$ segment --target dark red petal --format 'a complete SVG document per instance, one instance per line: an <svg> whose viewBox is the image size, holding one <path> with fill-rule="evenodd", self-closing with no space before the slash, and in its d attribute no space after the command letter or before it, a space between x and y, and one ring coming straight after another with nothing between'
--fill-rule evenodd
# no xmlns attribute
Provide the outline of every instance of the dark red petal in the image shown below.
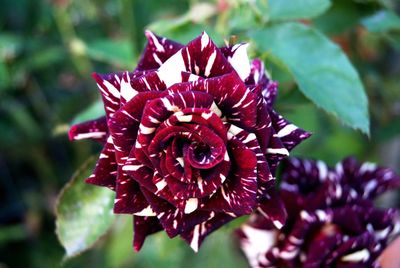
<svg viewBox="0 0 400 268"><path fill-rule="evenodd" d="M272 135L272 123L271 119L269 115L269 110L267 106L266 101L262 98L258 98L257 105L257 122L255 130L255 132L262 153L266 154L270 139Z"/></svg>
<svg viewBox="0 0 400 268"><path fill-rule="evenodd" d="M283 144L281 140L276 136L276 133L274 129L271 129L271 135L269 140L269 144L266 150L266 158L270 168L271 172L274 176L276 168L280 161L281 161L289 155L289 152Z"/></svg>
<svg viewBox="0 0 400 268"><path fill-rule="evenodd" d="M121 92L120 93L121 87L121 81L122 73L118 73L102 74L93 73L92 76L95 80L102 96L104 106L107 119L110 119L116 111L120 108Z"/></svg>
<svg viewBox="0 0 400 268"><path fill-rule="evenodd" d="M115 157L115 150L110 136L107 141L100 154L99 159L91 176L86 179L85 182L95 185L107 187L115 191L116 183L117 169L117 165Z"/></svg>
<svg viewBox="0 0 400 268"><path fill-rule="evenodd" d="M221 52L215 45L206 33L203 33L202 35L193 40L166 61L158 70L159 75L168 87L176 83L179 79L181 72L189 72L204 77L214 77L229 73L233 71L233 69Z"/></svg>
<svg viewBox="0 0 400 268"><path fill-rule="evenodd" d="M284 203L280 197L277 193L275 189L271 187L266 195L266 197L263 201L263 202L259 204L257 210L260 214L271 222L277 229L281 229L285 224L286 223L287 215Z"/></svg>
<svg viewBox="0 0 400 268"><path fill-rule="evenodd" d="M280 139L285 148L290 151L291 150L300 143L311 136L311 133L307 132L291 123L276 112L271 109L270 114L273 126L276 132L276 137Z"/></svg>
<svg viewBox="0 0 400 268"><path fill-rule="evenodd" d="M148 103L144 109L137 139L138 144L140 145L135 151L136 156L139 161L144 157L138 154L145 154L153 160L151 161L157 161L157 155L148 155L148 148L147 148L154 137L156 128L171 115L175 112L188 108L209 108L212 106L213 102L212 96L201 92L180 92L172 95L168 95L164 97L153 100Z"/></svg>
<svg viewBox="0 0 400 268"><path fill-rule="evenodd" d="M157 217L148 217L134 216L133 219L134 238L133 242L133 246L136 251L140 250L147 236L157 232L163 229L158 220Z"/></svg>
<svg viewBox="0 0 400 268"><path fill-rule="evenodd" d="M165 230L169 237L173 237L192 228L196 225L201 223L212 217L216 213L212 212L204 211L197 210L191 213L186 213L178 209L166 201L158 197L145 189L142 189L143 193L153 209L157 215L157 217Z"/></svg>
<svg viewBox="0 0 400 268"><path fill-rule="evenodd" d="M160 95L160 92L142 92L139 93L125 105L115 113L109 121L110 132L113 138L117 162L119 166L118 171L116 190L116 202L114 208L114 213L138 213L148 206L144 198L140 193L139 187L135 181L130 177L126 173L122 168L128 158L130 152L136 141L136 137L143 109L148 100L154 99Z"/></svg>
<svg viewBox="0 0 400 268"><path fill-rule="evenodd" d="M136 68L135 72L142 70L147 70L156 69L160 67L162 63L163 63L183 47L183 45L173 41L156 35L150 31L145 31L146 39L147 37L148 42L144 50Z"/></svg>
<svg viewBox="0 0 400 268"><path fill-rule="evenodd" d="M125 173L123 172L119 172L119 176L117 178L116 194L114 208L114 213L123 214L136 214L140 216L146 216L151 215L155 216L150 207L149 208L149 204L143 195L141 191L140 187L136 181Z"/></svg>
<svg viewBox="0 0 400 268"><path fill-rule="evenodd" d="M98 141L102 143L105 143L108 135L108 130L106 118L105 116L99 118L81 123L76 124L72 126L71 127L68 133L69 138L71 141L73 140L92 139Z"/></svg>
<svg viewBox="0 0 400 268"><path fill-rule="evenodd" d="M253 152L257 158L257 183L258 187L257 194L257 199L261 202L268 197L268 192L272 182L275 180L269 169L268 164L264 155L261 150L257 136L242 129L234 125L227 124L226 122L226 126L228 130L228 136L233 135Z"/></svg>
<svg viewBox="0 0 400 268"><path fill-rule="evenodd" d="M160 92L153 91L149 92L141 92L132 99L125 105L119 109L109 121L109 127L116 151L116 157L118 165L123 165L136 141L136 137L139 129L140 122L144 108L148 101L152 100L160 96Z"/></svg>
<svg viewBox="0 0 400 268"><path fill-rule="evenodd" d="M243 82L247 79L250 74L251 70L250 62L247 54L247 50L248 44L246 43L241 43L231 46L227 47L223 47L222 46L221 51L225 57L235 70Z"/></svg>
<svg viewBox="0 0 400 268"><path fill-rule="evenodd" d="M231 169L230 173L221 187L206 203L204 209L220 212L229 212L237 215L250 214L256 206L257 188L257 159L255 154L236 138L232 137L228 142L228 145L231 162Z"/></svg>
<svg viewBox="0 0 400 268"><path fill-rule="evenodd" d="M171 87L172 90L193 90L206 92L213 96L217 105L213 111L217 114L227 117L227 121L240 127L247 130L252 130L256 127L257 113L257 98L255 94L248 89L240 79L240 77L234 72L233 72L217 77L199 80L194 82L177 84Z"/></svg>
<svg viewBox="0 0 400 268"><path fill-rule="evenodd" d="M228 214L224 213L217 213L207 220L200 224L194 226L191 230L181 233L181 237L188 243L195 252L197 252L203 241L205 237L223 225L236 218Z"/></svg>

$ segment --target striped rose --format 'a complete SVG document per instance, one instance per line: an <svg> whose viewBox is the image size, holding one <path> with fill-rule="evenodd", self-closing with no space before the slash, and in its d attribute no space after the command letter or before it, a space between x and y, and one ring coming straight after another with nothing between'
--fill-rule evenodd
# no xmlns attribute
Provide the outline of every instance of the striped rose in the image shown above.
<svg viewBox="0 0 400 268"><path fill-rule="evenodd" d="M196 251L207 234L235 218L258 210L280 227L285 222L285 210L274 192L274 173L277 163L289 154L290 150L310 135L286 120L273 110L273 104L277 91L277 84L266 75L262 62L256 59L250 63L246 53L247 44L240 44L218 48L205 32L185 46L146 31L148 42L135 71L93 76L96 81L103 99L106 115L102 118L72 126L69 135L72 140L91 138L102 142L104 146L93 173L85 182L106 187L116 191L114 213L134 214L134 248L139 251L147 235L164 229L170 237L180 235Z"/></svg>
<svg viewBox="0 0 400 268"><path fill-rule="evenodd" d="M379 256L394 236L400 232L400 225L399 210L391 208L379 208L373 204L373 200L386 191L400 187L400 178L391 169L379 167L371 163L360 164L353 158L348 158L337 164L335 168L330 168L321 161L305 160L293 158L285 163L282 176L281 195L287 209L288 217L287 223L281 230L277 230L272 223L260 215L255 214L238 231L241 246L249 261L251 267L283 267L287 268L296 267L336 267L340 268L357 267L379 267Z"/></svg>

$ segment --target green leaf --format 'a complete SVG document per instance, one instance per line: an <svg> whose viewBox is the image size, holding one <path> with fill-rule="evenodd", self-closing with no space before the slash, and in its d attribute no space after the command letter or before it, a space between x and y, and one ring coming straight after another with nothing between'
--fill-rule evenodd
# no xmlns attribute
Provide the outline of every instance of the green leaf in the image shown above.
<svg viewBox="0 0 400 268"><path fill-rule="evenodd" d="M209 3L197 3L192 5L189 11L181 16L175 18L159 20L149 25L146 27L158 34L163 35L164 33L174 31L186 25L191 24L200 24L216 14L217 10L216 6Z"/></svg>
<svg viewBox="0 0 400 268"><path fill-rule="evenodd" d="M88 43L85 50L89 57L95 60L113 64L118 66L125 67L129 69L133 68L135 64L134 59L135 59L132 45L129 41L119 40L100 39L93 42Z"/></svg>
<svg viewBox="0 0 400 268"><path fill-rule="evenodd" d="M318 31L298 23L284 23L262 30L258 30L251 33L258 48L272 55L271 60L278 59L279 63L285 65L298 84L301 91L318 106L338 117L344 123L369 135L369 125L368 102L362 83L357 72L346 56L338 46L333 43Z"/></svg>
<svg viewBox="0 0 400 268"><path fill-rule="evenodd" d="M59 239L66 251L65 259L70 258L77 255L90 248L101 236L105 234L112 224L115 217L112 210L114 198L114 192L106 188L89 185L84 182L84 178L89 176L95 164L95 158L90 158L74 175L70 182L64 187L59 196L56 208L56 232Z"/></svg>
<svg viewBox="0 0 400 268"><path fill-rule="evenodd" d="M268 0L268 11L269 19L275 21L313 18L318 16L325 12L331 5L330 0Z"/></svg>
<svg viewBox="0 0 400 268"><path fill-rule="evenodd" d="M400 18L398 15L391 11L387 10L381 10L371 16L366 18L361 21L362 25L367 28L370 32L386 32L392 30L400 30Z"/></svg>
<svg viewBox="0 0 400 268"><path fill-rule="evenodd" d="M105 113L103 103L101 100L98 100L92 104L84 110L79 113L72 121L71 124L75 124L94 119L98 118L104 115L105 115Z"/></svg>
<svg viewBox="0 0 400 268"><path fill-rule="evenodd" d="M331 36L334 35L340 35L347 31L354 29L359 22L361 18L367 14L368 10L363 9L354 1L343 0L341 1L335 1L332 5L327 12L313 20L313 26L324 33Z"/></svg>

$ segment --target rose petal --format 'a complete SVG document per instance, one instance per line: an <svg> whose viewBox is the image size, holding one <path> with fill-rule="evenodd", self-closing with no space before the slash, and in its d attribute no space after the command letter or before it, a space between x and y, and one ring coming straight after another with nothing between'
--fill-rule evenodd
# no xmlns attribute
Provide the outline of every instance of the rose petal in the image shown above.
<svg viewBox="0 0 400 268"><path fill-rule="evenodd" d="M199 80L194 82L177 84L171 87L172 90L205 91L214 97L217 107L213 110L216 114L221 113L227 117L227 121L240 127L247 130L251 130L255 128L256 124L257 109L256 104L257 102L256 95L247 88L234 71L225 75L213 78Z"/></svg>
<svg viewBox="0 0 400 268"><path fill-rule="evenodd" d="M231 161L232 164L231 168L231 172L222 186L210 200L206 202L204 209L220 212L229 212L238 215L248 214L252 212L256 204L257 190L257 171L256 167L257 163L257 159L254 153L240 142L240 141L233 137L228 142L228 148L230 149Z"/></svg>
<svg viewBox="0 0 400 268"><path fill-rule="evenodd" d="M235 218L228 214L222 213L217 213L216 215L212 214L208 220L194 226L192 230L187 231L183 233L181 233L181 237L188 243L195 252L197 252L203 241L206 236L223 225Z"/></svg>
<svg viewBox="0 0 400 268"><path fill-rule="evenodd" d="M185 213L185 212L175 208L174 206L164 200L159 198L155 195L148 191L144 189L142 189L144 195L154 211L155 211L159 220L169 237L173 237L192 228L196 225L201 223L210 218L215 212L196 210L191 213Z"/></svg>
<svg viewBox="0 0 400 268"><path fill-rule="evenodd" d="M92 120L76 124L72 126L71 127L68 133L69 138L71 141L73 140L92 139L104 144L106 142L108 135L108 131L106 117L104 116L99 118Z"/></svg>
<svg viewBox="0 0 400 268"><path fill-rule="evenodd" d="M143 195L139 186L137 182L127 175L126 173L120 172L118 178L117 176L116 194L114 206L114 213L123 214L136 214L145 216L150 215L154 216L154 214L149 207L149 204Z"/></svg>
<svg viewBox="0 0 400 268"><path fill-rule="evenodd" d="M111 118L116 111L120 108L121 93L120 92L121 88L120 83L121 85L121 79L122 75L121 73L101 74L93 73L92 76L95 80L102 96L104 106L107 119Z"/></svg>
<svg viewBox="0 0 400 268"><path fill-rule="evenodd" d="M133 242L133 246L136 251L140 250L147 236L157 232L163 229L158 220L156 217L148 217L134 216L133 218L134 238Z"/></svg>
<svg viewBox="0 0 400 268"><path fill-rule="evenodd" d="M148 42L145 48L139 61L135 71L156 69L160 67L164 62L183 47L183 45L171 40L164 38L158 36L148 30L144 32L148 41Z"/></svg>
<svg viewBox="0 0 400 268"><path fill-rule="evenodd" d="M247 54L247 50L248 44L244 43L240 43L242 44L237 44L233 46L221 48L221 51L235 70L243 82L250 74L251 69L250 65L250 61Z"/></svg>
<svg viewBox="0 0 400 268"><path fill-rule="evenodd" d="M166 61L158 70L159 75L168 87L178 82L180 77L180 71L193 73L202 77L214 77L229 73L233 70L231 66L221 52L215 45L206 33L204 31L203 34L190 42L184 47Z"/></svg>
<svg viewBox="0 0 400 268"><path fill-rule="evenodd" d="M117 169L117 165L115 157L115 151L114 146L110 136L107 141L100 154L99 159L97 162L93 172L84 182L100 186L104 186L109 188L115 191L116 183Z"/></svg>
<svg viewBox="0 0 400 268"><path fill-rule="evenodd" d="M271 109L270 114L273 126L276 132L276 137L278 137L287 150L291 150L300 143L311 136L311 133L307 132L291 123L273 110Z"/></svg>

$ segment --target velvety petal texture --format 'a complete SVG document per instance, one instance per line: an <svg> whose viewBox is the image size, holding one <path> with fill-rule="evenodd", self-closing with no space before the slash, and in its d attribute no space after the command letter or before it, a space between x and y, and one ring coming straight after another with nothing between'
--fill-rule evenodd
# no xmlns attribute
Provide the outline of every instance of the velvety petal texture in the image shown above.
<svg viewBox="0 0 400 268"><path fill-rule="evenodd" d="M283 171L280 195L287 209L288 216L286 225L280 229L275 228L271 220L259 214L252 215L248 223L244 224L237 232L241 247L248 259L252 267L379 267L378 258L392 238L400 232L400 221L398 209L390 208L379 208L374 205L373 199L388 190L400 188L400 176L396 175L391 169L379 167L371 163L360 164L353 158L348 158L337 164L335 168L331 168L321 161L308 160L293 158L285 161Z"/></svg>
<svg viewBox="0 0 400 268"><path fill-rule="evenodd" d="M106 116L99 119L72 126L69 134L71 140L90 138L100 141L104 146L92 175L85 181L95 185L108 187L116 192L114 213L134 214L134 248L139 251L147 235L164 229L170 237L181 236L196 252L206 236L224 224L240 216L249 214L256 210L280 228L286 220L286 213L283 204L276 193L274 172L278 162L288 155L291 149L311 135L289 122L272 109L277 91L277 83L270 80L260 60L249 61L246 50L248 44L239 44L228 47L218 48L205 32L185 46L146 31L148 42L134 72L122 72L107 74L93 74L103 99Z"/></svg>

